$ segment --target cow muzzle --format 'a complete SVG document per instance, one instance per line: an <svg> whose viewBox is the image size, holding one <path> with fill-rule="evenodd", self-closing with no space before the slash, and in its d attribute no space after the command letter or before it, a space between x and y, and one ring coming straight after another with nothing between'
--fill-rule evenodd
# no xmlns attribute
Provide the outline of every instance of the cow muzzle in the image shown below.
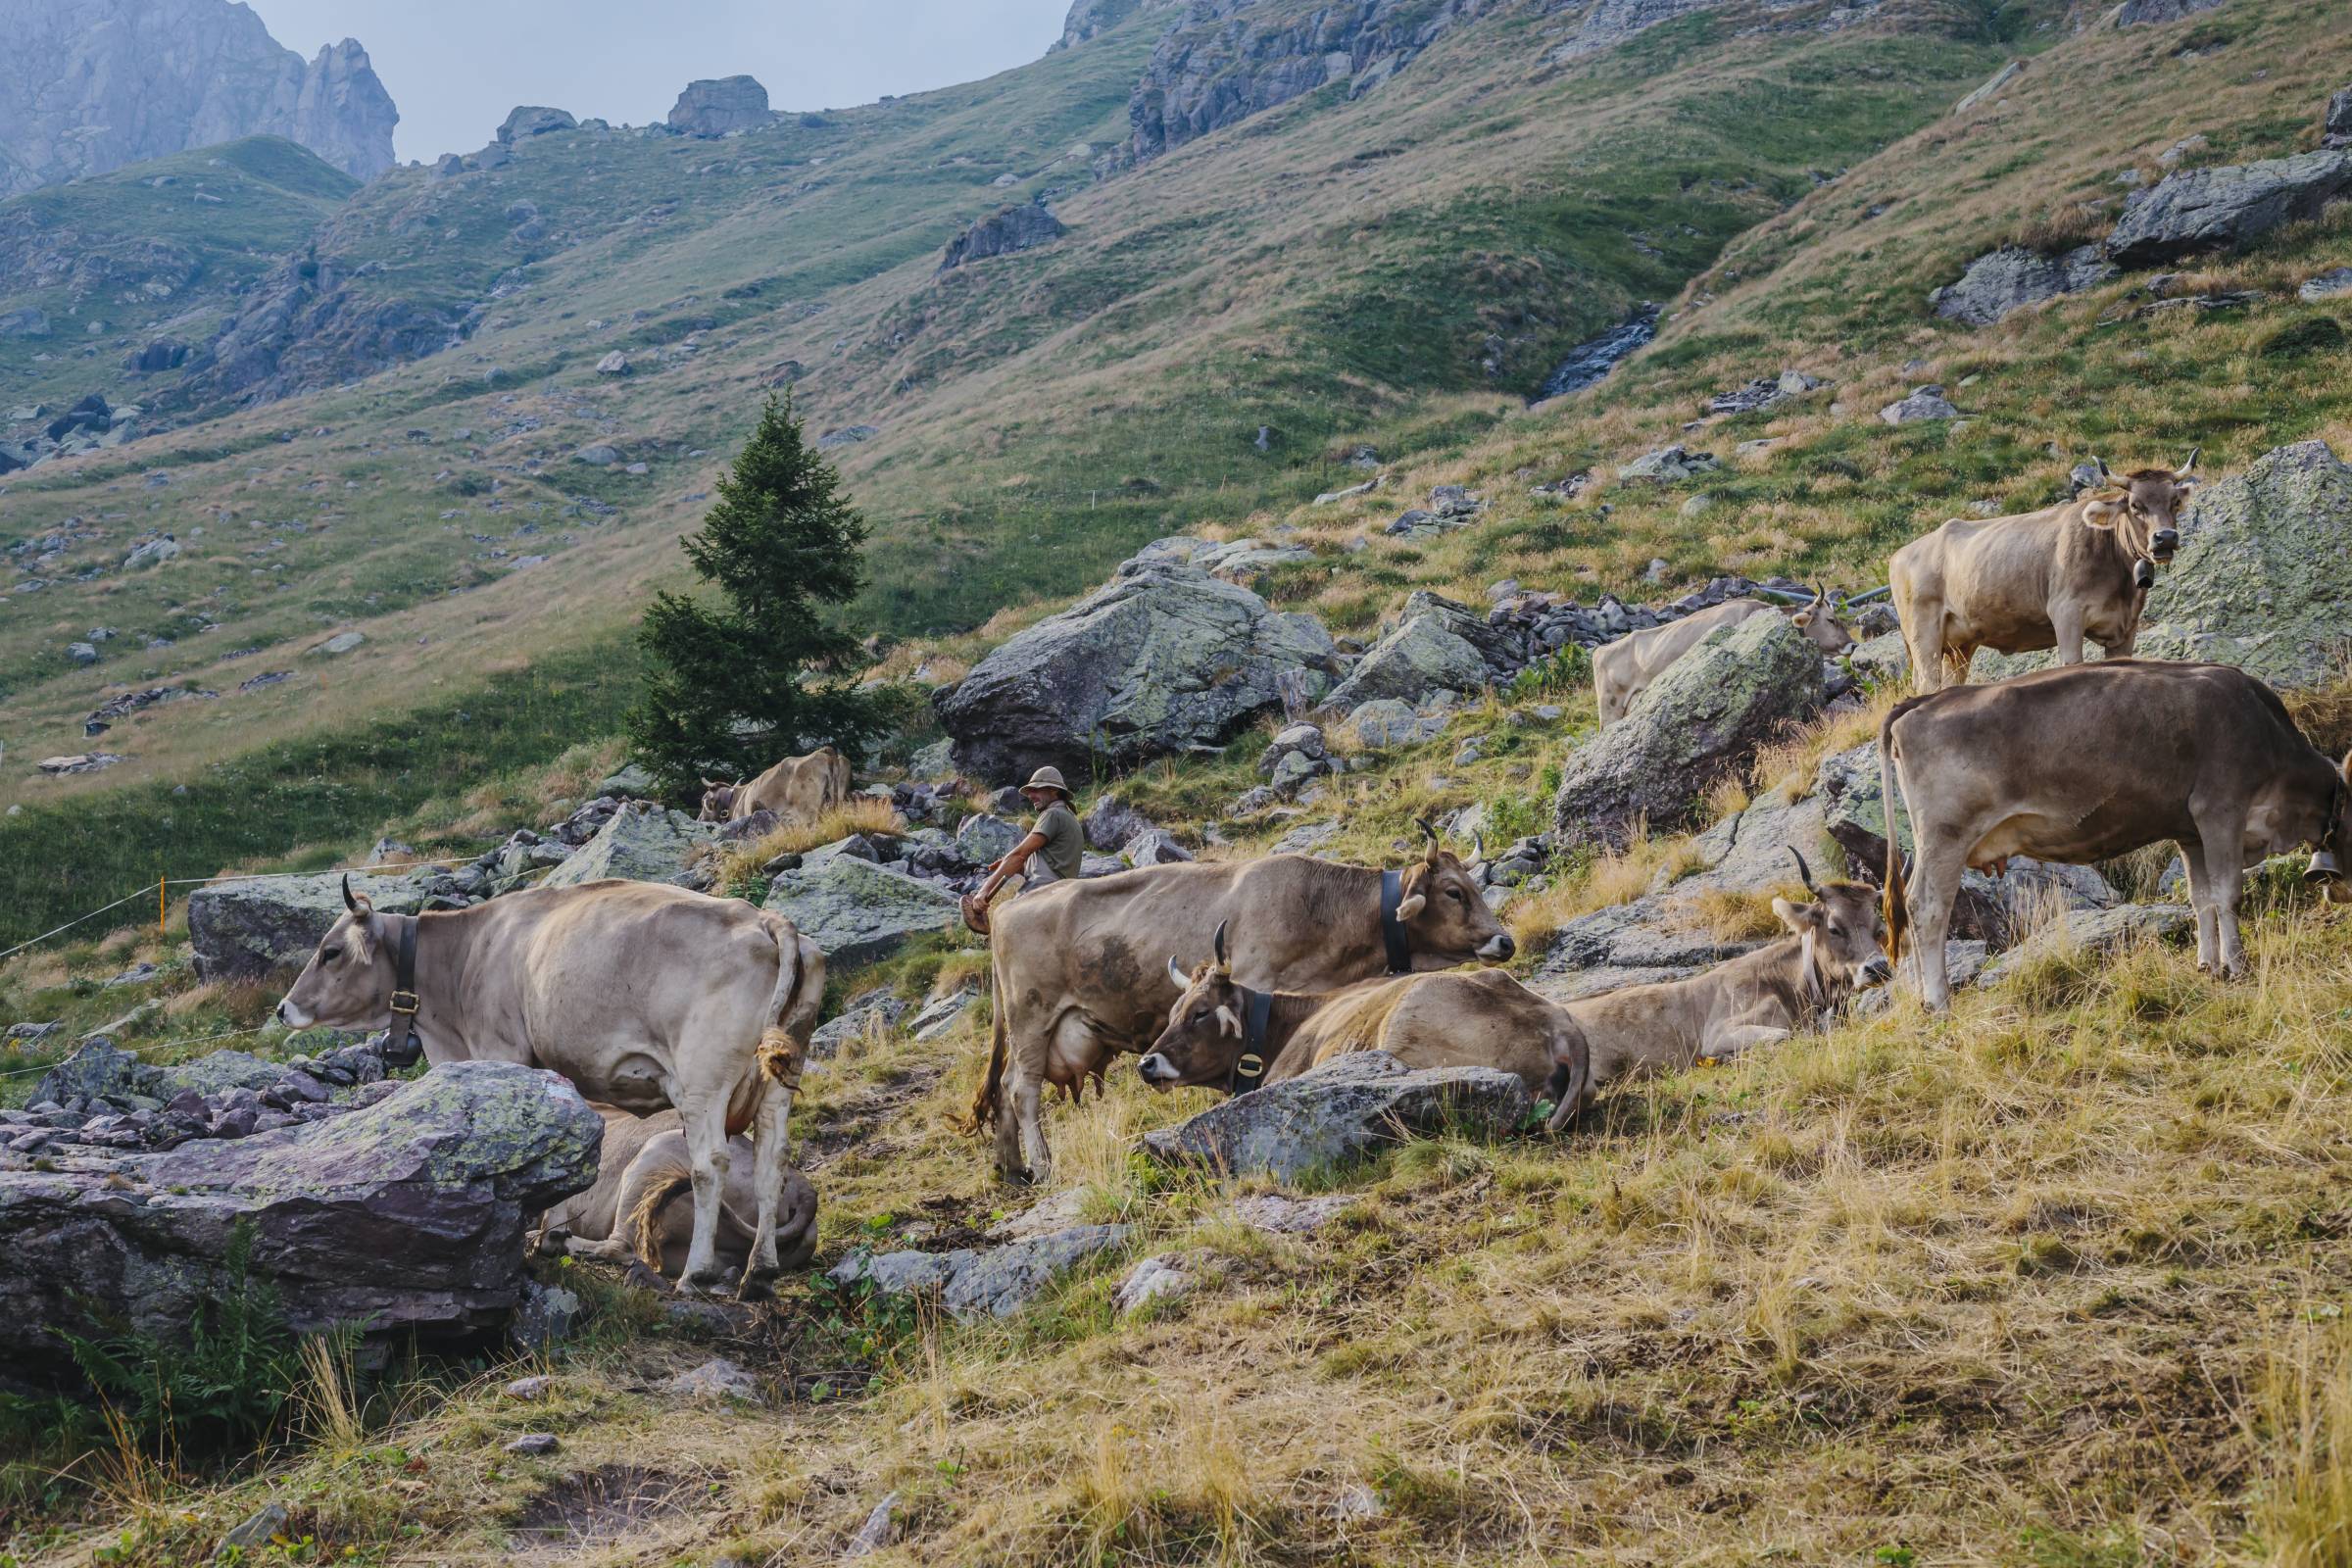
<svg viewBox="0 0 2352 1568"><path fill-rule="evenodd" d="M2323 850L2314 854L2304 875L2306 885L2319 886L2340 883L2343 875L2339 861L2333 852Z"/></svg>
<svg viewBox="0 0 2352 1568"><path fill-rule="evenodd" d="M1893 978L1893 968L1890 960L1884 954L1872 957L1860 969L1860 977L1868 985L1884 985Z"/></svg>
<svg viewBox="0 0 2352 1568"><path fill-rule="evenodd" d="M1498 934L1480 946L1475 953L1479 958L1492 962L1504 962L1512 958L1517 951L1514 939L1506 932Z"/></svg>
<svg viewBox="0 0 2352 1568"><path fill-rule="evenodd" d="M311 1026L312 1018L288 999L280 1001L273 1012L279 1022L292 1029L303 1029Z"/></svg>
<svg viewBox="0 0 2352 1568"><path fill-rule="evenodd" d="M1172 1062L1161 1054L1154 1052L1144 1056L1139 1064L1139 1073L1147 1083L1156 1088L1163 1088L1174 1084L1182 1075Z"/></svg>
<svg viewBox="0 0 2352 1568"><path fill-rule="evenodd" d="M2180 532L2176 529L2169 528L2156 531L2151 538L2151 554L2154 561L2159 564L2169 563L2177 552L2180 541Z"/></svg>

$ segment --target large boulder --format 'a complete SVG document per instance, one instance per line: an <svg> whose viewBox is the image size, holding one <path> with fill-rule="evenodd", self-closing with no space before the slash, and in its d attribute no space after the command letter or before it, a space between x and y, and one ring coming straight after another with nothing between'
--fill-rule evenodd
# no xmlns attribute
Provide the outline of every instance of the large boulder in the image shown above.
<svg viewBox="0 0 2352 1568"><path fill-rule="evenodd" d="M1337 657L1329 633L1312 615L1273 612L1256 594L1187 565L1138 560L1071 609L1020 632L990 654L959 684L934 697L960 770L973 777L1015 780L1048 763L1077 777L1222 743L1264 710L1310 704L1328 689Z"/></svg>
<svg viewBox="0 0 2352 1568"><path fill-rule="evenodd" d="M2288 222L2315 218L2330 203L2352 192L2352 151L2336 148L2239 166L2223 166L2177 172L2128 198L2122 218L2106 243L2107 255L2122 266L2134 268L2160 265L2201 252L2239 245Z"/></svg>
<svg viewBox="0 0 2352 1568"><path fill-rule="evenodd" d="M684 89L666 118L670 129L698 137L719 137L735 131L755 129L770 124L774 119L765 87L750 74L739 74L721 78L691 81Z"/></svg>
<svg viewBox="0 0 2352 1568"><path fill-rule="evenodd" d="M783 871L773 879L763 906L790 919L804 935L816 942L837 968L869 963L887 956L916 934L949 930L960 922L959 899L954 891L845 854L816 864Z"/></svg>
<svg viewBox="0 0 2352 1568"><path fill-rule="evenodd" d="M1502 1136L1522 1125L1534 1103L1518 1076L1482 1066L1413 1070L1383 1051L1348 1054L1293 1079L1224 1102L1171 1129L1146 1134L1145 1151L1168 1163L1200 1164L1230 1176L1267 1175L1286 1183L1348 1162L1411 1137L1466 1132Z"/></svg>
<svg viewBox="0 0 2352 1568"><path fill-rule="evenodd" d="M0 1155L0 1348L25 1365L57 1355L53 1328L87 1328L95 1311L163 1340L184 1339L201 1306L230 1285L229 1251L249 1234L251 1277L270 1283L297 1332L352 1323L379 1336L469 1334L501 1326L524 1295L523 1234L543 1210L594 1181L603 1130L601 1119L560 1076L513 1063L446 1064L359 1111L238 1139L203 1138L163 1152L71 1154L32 1161Z"/></svg>
<svg viewBox="0 0 2352 1568"><path fill-rule="evenodd" d="M1623 848L1642 821L1655 830L1690 821L1702 795L1719 779L1747 765L1759 746L1790 722L1813 716L1827 700L1820 655L1783 615L1759 615L1714 632L1677 662L1638 700L1628 715L1605 727L1567 759L1553 807L1561 844Z"/></svg>
<svg viewBox="0 0 2352 1568"><path fill-rule="evenodd" d="M1494 636L1484 620L1461 606L1428 593L1415 593L1408 601L1404 622L1370 648L1346 679L1327 696L1323 706L1334 713L1348 713L1366 703L1389 699L1416 705L1443 689L1469 695L1482 689L1494 677L1487 655L1478 644Z"/></svg>
<svg viewBox="0 0 2352 1568"><path fill-rule="evenodd" d="M218 883L196 890L188 902L188 921L197 978L204 982L260 980L279 971L301 968L344 909L343 873L331 872L311 876L258 878ZM351 873L351 888L387 913L416 913L425 906L428 877L421 875L387 875L364 871Z"/></svg>
<svg viewBox="0 0 2352 1568"><path fill-rule="evenodd" d="M577 128L577 122L569 113L559 108L540 106L516 106L496 131L496 144L508 146L541 135Z"/></svg>
<svg viewBox="0 0 2352 1568"><path fill-rule="evenodd" d="M587 843L549 872L542 885L552 887L573 886L601 879L612 878L700 887L703 881L694 863L717 836L717 829L684 813L643 801L633 801L620 808Z"/></svg>
<svg viewBox="0 0 2352 1568"><path fill-rule="evenodd" d="M1937 317L1976 326L1990 325L2016 311L2052 298L2096 286L2117 276L2118 270L2102 258L2096 246L2084 246L2055 259L2020 246L2007 246L1975 259L1956 282L1931 292L1930 305Z"/></svg>
<svg viewBox="0 0 2352 1568"><path fill-rule="evenodd" d="M1065 225L1042 204L1028 203L1007 207L970 226L948 245L939 271L945 272L978 260L1017 253L1057 239L1067 232Z"/></svg>
<svg viewBox="0 0 2352 1568"><path fill-rule="evenodd" d="M2184 905L2122 905L2114 907L2072 910L1989 962L1981 973L1982 984L1996 985L2043 958L2069 953L2094 957L2104 956L2139 943L2176 941L2194 931L2195 913Z"/></svg>
<svg viewBox="0 0 2352 1568"><path fill-rule="evenodd" d="M1129 1225L1078 1225L982 1250L961 1249L941 1252L906 1250L876 1254L857 1250L835 1267L827 1278L841 1288L866 1283L878 1295L937 1295L941 1306L956 1318L1009 1317L1029 1305L1060 1276L1082 1262L1124 1246L1134 1232Z"/></svg>
<svg viewBox="0 0 2352 1568"><path fill-rule="evenodd" d="M2241 472L2200 491L2182 522L2182 545L2150 593L2135 652L2142 658L2202 660L2236 664L2277 685L2305 686L2322 683L2336 667L2352 624L2352 471L2324 441L2312 440L2273 450Z"/></svg>

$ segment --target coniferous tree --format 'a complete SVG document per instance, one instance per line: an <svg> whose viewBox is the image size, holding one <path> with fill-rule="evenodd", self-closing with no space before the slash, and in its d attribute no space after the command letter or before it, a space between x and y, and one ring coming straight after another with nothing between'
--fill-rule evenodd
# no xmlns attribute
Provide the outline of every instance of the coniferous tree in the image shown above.
<svg viewBox="0 0 2352 1568"><path fill-rule="evenodd" d="M844 497L834 466L811 448L791 404L770 397L701 529L681 542L699 579L716 589L715 597L659 593L643 617L638 639L647 662L647 692L628 725L637 756L671 789L689 792L700 777L749 778L785 756L829 740L851 755L880 727L873 704L855 690L845 673L857 663L857 641L825 612L852 600L861 587L865 521Z"/></svg>

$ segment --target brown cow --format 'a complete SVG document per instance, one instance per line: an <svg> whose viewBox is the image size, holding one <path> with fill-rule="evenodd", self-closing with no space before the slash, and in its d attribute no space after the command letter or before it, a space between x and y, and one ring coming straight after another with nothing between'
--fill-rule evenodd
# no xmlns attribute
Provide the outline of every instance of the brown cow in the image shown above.
<svg viewBox="0 0 2352 1568"><path fill-rule="evenodd" d="M1237 983L1225 955L1226 926L1217 927L1213 956L1186 976L1171 960L1169 978L1184 988L1138 1070L1154 1089L1205 1084L1237 1094L1292 1079L1346 1054L1384 1051L1414 1069L1475 1064L1516 1074L1534 1096L1550 1099L1557 1107L1548 1125L1557 1132L1584 1098L1590 1066L1586 1036L1561 1006L1534 993L1498 969L1414 974L1369 981L1328 993L1259 992Z"/></svg>
<svg viewBox="0 0 2352 1568"><path fill-rule="evenodd" d="M681 1118L674 1109L640 1117L612 1105L594 1104L606 1124L596 1183L547 1212L537 1248L542 1251L621 1264L634 1258L672 1280L683 1274L692 1237L692 1205L677 1201L692 1192L692 1165ZM739 1273L748 1262L756 1243L758 1196L754 1176L755 1148L747 1137L730 1139L730 1163L721 1199L715 1245L721 1269ZM805 1266L817 1248L816 1192L800 1172L788 1169L777 1227L780 1265L787 1270Z"/></svg>
<svg viewBox="0 0 2352 1568"><path fill-rule="evenodd" d="M1635 702L1660 675L1712 632L1780 608L1753 598L1734 598L1661 625L1630 633L1593 651L1592 666L1599 720L1605 725L1625 716ZM1791 614L1791 621L1828 658L1836 658L1854 645L1849 631L1833 615L1826 588L1817 588L1815 600Z"/></svg>
<svg viewBox="0 0 2352 1568"><path fill-rule="evenodd" d="M697 820L715 822L741 820L762 810L771 810L785 823L811 823L849 799L852 775L847 760L829 744L807 756L784 760L745 784L731 785L704 779L705 791Z"/></svg>
<svg viewBox="0 0 2352 1568"><path fill-rule="evenodd" d="M1121 1051L1143 1051L1155 1036L1177 992L1165 973L1169 961L1202 953L1221 921L1249 934L1232 966L1245 985L1321 992L1391 972L1444 969L1468 961L1505 962L1516 949L1464 866L1424 823L1430 842L1425 858L1391 873L1287 854L1250 862L1169 864L1053 885L1023 894L995 912L992 936L993 1037L990 1064L968 1124L973 1130L994 1122L996 1162L1006 1179L1021 1179L1025 1140L1031 1180L1049 1181L1052 1160L1039 1114L1047 1084L1074 1091Z"/></svg>
<svg viewBox="0 0 2352 1568"><path fill-rule="evenodd" d="M1776 897L1772 907L1791 935L1688 979L1630 987L1564 1004L1590 1042L1594 1088L1625 1074L1686 1068L1700 1058L1725 1059L1750 1047L1784 1040L1819 1022L1857 988L1891 978L1877 892L1863 884L1839 881L1817 886L1800 854L1789 849L1813 903L1797 904Z"/></svg>
<svg viewBox="0 0 2352 1568"><path fill-rule="evenodd" d="M725 1284L715 1260L715 1236L733 1134L751 1128L756 1152L757 1228L742 1289L759 1295L780 1269L775 1243L789 1108L824 990L825 955L787 920L742 903L659 884L606 879L569 887L525 889L468 908L411 916L379 914L345 886L346 907L276 1010L290 1027L413 1028L430 1061L506 1060L548 1068L569 1079L585 1098L640 1113L674 1107L681 1113L692 1171L696 1222L684 1285L706 1291Z"/></svg>
<svg viewBox="0 0 2352 1568"><path fill-rule="evenodd" d="M1916 962L1923 999L1932 1010L1949 1005L1943 947L1961 874L2019 855L2065 863L2090 863L2169 840L2178 844L2188 870L2200 968L2235 977L2245 968L2235 909L2247 861L2316 842L2320 848L2308 874L2333 902L2349 902L2340 869L2352 857L2345 766L2332 762L2305 739L2274 691L2239 668L2220 664L2111 660L2034 672L1993 685L1954 688L1904 702L1888 712L1880 733L1882 797L1891 805L1889 768L1907 806L1914 836L1913 863L1904 877L1891 832L1886 876L1887 924L1898 956L1915 909L1919 934Z"/></svg>
<svg viewBox="0 0 2352 1568"><path fill-rule="evenodd" d="M2198 481L2193 472L2198 454L2194 449L2179 470L2141 469L2117 480L2098 463L2105 484L2067 503L2033 514L1982 520L1955 518L1896 551L1889 561L1891 593L1906 643L1915 689L1924 693L1966 681L1973 657L1982 646L2009 655L2055 648L2061 664L2082 663L2085 637L2099 644L2107 660L2131 657L2156 565L2170 562L2178 548L2180 505Z"/></svg>

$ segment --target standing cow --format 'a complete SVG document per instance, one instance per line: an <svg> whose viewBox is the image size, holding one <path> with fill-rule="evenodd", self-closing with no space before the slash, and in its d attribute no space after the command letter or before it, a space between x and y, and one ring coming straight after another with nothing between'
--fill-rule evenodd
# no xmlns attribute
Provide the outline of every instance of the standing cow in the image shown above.
<svg viewBox="0 0 2352 1568"><path fill-rule="evenodd" d="M739 821L761 810L773 811L785 823L811 823L847 801L852 783L849 762L836 748L827 745L808 755L782 760L747 783L733 785L706 779L698 819L707 822Z"/></svg>
<svg viewBox="0 0 2352 1568"><path fill-rule="evenodd" d="M1551 1131L1567 1125L1584 1097L1590 1070L1587 1037L1565 1010L1499 970L1410 974L1321 993L1263 992L1239 984L1226 956L1227 927L1217 927L1213 956L1187 976L1171 959L1168 978L1182 990L1165 1025L1139 1065L1140 1075L1155 1089L1206 1084L1236 1095L1289 1080L1349 1053L1380 1050L1415 1069L1474 1065L1514 1073L1534 1096L1552 1100Z"/></svg>
<svg viewBox="0 0 2352 1568"><path fill-rule="evenodd" d="M2055 648L2061 664L2081 663L2085 638L2098 642L2108 660L2131 657L2156 565L2171 562L2180 542L2179 512L2195 484L2197 450L2177 469L2142 468L2117 479L2098 462L2102 485L2067 503L2033 514L1983 520L1956 518L1895 552L1889 564L1891 593L1906 643L1915 688L1923 693L1965 682L1974 654L1984 646L2008 655Z"/></svg>
<svg viewBox="0 0 2352 1568"><path fill-rule="evenodd" d="M569 1079L584 1098L639 1114L674 1107L681 1114L696 1208L683 1284L705 1292L724 1286L713 1246L735 1132L753 1131L758 1215L743 1291L759 1295L780 1269L776 1242L789 1110L824 989L825 956L786 920L744 904L659 884L614 880L522 891L468 908L411 916L377 913L345 881L346 906L276 1011L288 1026L413 1030L430 1060L501 1059L548 1068Z"/></svg>
<svg viewBox="0 0 2352 1568"><path fill-rule="evenodd" d="M1599 721L1605 725L1625 716L1635 702L1663 672L1717 629L1737 625L1760 613L1779 612L1776 607L1754 598L1734 598L1661 625L1630 633L1598 648L1592 659ZM1817 588L1815 600L1790 615L1791 621L1824 656L1835 659L1854 645L1849 631L1833 614L1826 588Z"/></svg>
<svg viewBox="0 0 2352 1568"><path fill-rule="evenodd" d="M1143 1051L1157 1033L1177 993L1166 968L1204 951L1220 922L1248 935L1233 960L1233 973L1245 984L1268 990L1326 991L1388 973L1445 969L1467 961L1504 962L1516 949L1466 869L1424 823L1430 842L1426 857L1401 870L1385 871L1287 854L1250 862L1170 864L1048 886L1013 899L991 918L993 1032L990 1062L968 1127L995 1126L997 1168L1008 1179L1022 1179L1025 1141L1030 1180L1050 1180L1052 1159L1041 1121L1042 1092L1049 1083L1074 1092L1121 1051Z"/></svg>
<svg viewBox="0 0 2352 1568"><path fill-rule="evenodd" d="M1918 923L1915 964L1924 1001L1932 1010L1949 1006L1944 942L1961 874L2019 855L2070 864L2102 860L2170 839L2178 844L2188 868L2200 968L2234 978L2246 966L2235 912L2248 860L2318 843L2308 875L2334 902L2348 902L2340 870L2352 854L2345 766L2332 762L2303 737L2275 692L2237 667L2219 664L2112 660L2035 672L1983 687L1956 687L1899 704L1882 723L1881 793L1892 811L1889 769L1911 820L1915 850L1906 879L1890 830L1885 883L1890 946L1899 955L1914 912Z"/></svg>

